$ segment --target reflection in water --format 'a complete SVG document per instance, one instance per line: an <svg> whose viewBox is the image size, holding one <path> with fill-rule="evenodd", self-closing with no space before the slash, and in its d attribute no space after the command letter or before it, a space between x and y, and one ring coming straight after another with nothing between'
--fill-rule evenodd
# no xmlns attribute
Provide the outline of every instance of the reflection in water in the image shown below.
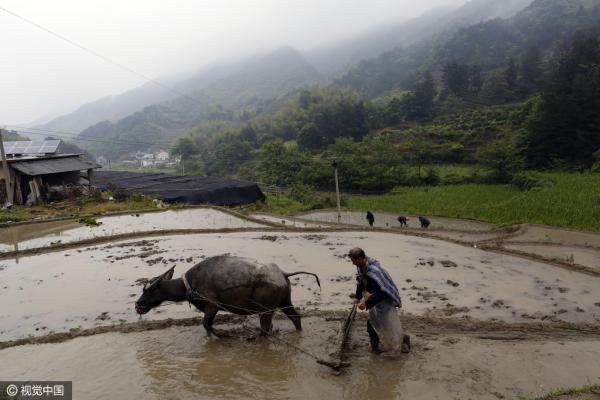
<svg viewBox="0 0 600 400"><path fill-rule="evenodd" d="M167 398L175 393L179 396L231 399L235 398L246 399L257 395L261 398L283 398L289 382L295 380L296 368L284 349L279 348L267 339L261 338L254 341L231 338L225 339L207 338L200 326L196 329L181 332L170 330L171 335L167 336L154 335L145 337L138 345L137 354L141 366L150 380L152 385L147 389L158 398Z"/></svg>
<svg viewBox="0 0 600 400"><path fill-rule="evenodd" d="M514 399L520 394L533 398L542 395L540 388L582 386L595 379L600 351L599 340L582 338L570 339L560 334L561 345L557 346L557 337L550 336L544 340L493 341L477 339L470 335L423 335L418 337L412 352L394 360L369 354L364 327L354 330L349 361L352 365L337 377L328 368L316 364L312 358L266 339L251 341L235 339L206 339L200 326L123 334L103 334L80 338L61 343L19 346L0 351L0 359L11 361L0 363L0 376L7 380L43 379L48 380L72 380L76 400L185 399L357 399L401 399L422 400L460 398L494 400L501 396ZM307 318L304 332L281 331L280 336L309 351L324 356L329 353L328 338L339 326L338 322Z"/></svg>
<svg viewBox="0 0 600 400"><path fill-rule="evenodd" d="M149 383L145 391L157 398L195 399L199 398L216 399L283 399L341 398L348 399L375 398L388 399L396 398L402 363L400 359L387 359L374 356L360 357L344 375L336 376L328 368L318 365L314 359L271 339L261 338L252 341L232 338L225 339L207 338L200 326L192 329L170 329L158 334L144 335L136 346L136 353L141 368ZM306 349L321 357L326 357L333 348L329 348L325 339L313 326L302 333L288 332L279 333L280 337L296 346Z"/></svg>

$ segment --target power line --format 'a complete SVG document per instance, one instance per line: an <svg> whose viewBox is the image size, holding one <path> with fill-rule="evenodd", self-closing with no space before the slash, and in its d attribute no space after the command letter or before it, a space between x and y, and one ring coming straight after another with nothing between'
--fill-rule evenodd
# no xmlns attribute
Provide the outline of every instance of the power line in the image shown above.
<svg viewBox="0 0 600 400"><path fill-rule="evenodd" d="M0 5L0 10L17 18L65 42L99 58L115 66L139 77L155 85L200 104L203 104L199 100L189 96L175 89L156 80L136 71L125 65L111 59L89 48L75 42L66 37L51 30L20 15L1 6Z"/></svg>

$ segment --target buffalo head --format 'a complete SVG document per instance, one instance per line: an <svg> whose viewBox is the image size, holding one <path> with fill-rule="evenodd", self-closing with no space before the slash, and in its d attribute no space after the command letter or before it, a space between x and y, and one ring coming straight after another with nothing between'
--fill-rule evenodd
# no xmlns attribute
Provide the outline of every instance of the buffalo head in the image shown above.
<svg viewBox="0 0 600 400"><path fill-rule="evenodd" d="M145 314L162 303L166 299L161 288L161 282L172 279L175 266L174 266L162 274L153 278L144 286L142 294L135 304L135 309L138 314Z"/></svg>

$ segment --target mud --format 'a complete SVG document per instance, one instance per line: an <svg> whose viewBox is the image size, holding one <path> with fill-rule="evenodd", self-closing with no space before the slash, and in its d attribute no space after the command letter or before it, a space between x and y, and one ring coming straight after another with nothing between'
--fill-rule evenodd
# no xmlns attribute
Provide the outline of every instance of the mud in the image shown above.
<svg viewBox="0 0 600 400"><path fill-rule="evenodd" d="M174 264L177 277L203 258L228 252L277 264L286 271L302 270L318 273L324 286L320 293L310 276L291 277L293 304L306 309L334 310L347 309L354 286L354 268L345 256L349 248L358 245L380 260L398 284L402 296L405 311L413 314L445 317L449 315L470 319L516 322L537 321L600 322L599 293L600 277L589 276L516 257L495 254L438 240L383 233L345 232L314 234L261 232L243 232L223 234L201 234L128 241L68 250L15 260L2 260L0 302L4 309L0 317L0 341L63 331L137 321L132 304L142 291L136 281L158 275ZM196 315L186 304L162 306L149 314L148 319L184 318ZM96 319L105 312L105 319Z"/></svg>
<svg viewBox="0 0 600 400"><path fill-rule="evenodd" d="M0 359L12 361L0 364L0 375L5 379L35 379L74 380L77 399L172 398L330 398L493 399L540 395L558 387L579 386L597 382L600 365L600 274L580 274L579 262L595 265L595 234L554 232L553 228L521 227L501 229L457 223L454 229L403 229L387 226L388 230L349 230L348 226L286 218L285 223L255 214L249 219L211 210L188 210L186 222L175 221L173 231L163 212L158 224L142 226L151 232L131 231L144 216L134 217L133 225L118 227L131 238L103 236L89 238L88 244L69 242L30 252L32 256L10 260L7 252L0 263ZM304 316L304 331L296 334L289 320L277 313L275 339L256 338L259 318L218 314L218 326L240 337L236 339L206 339L199 314L186 303L162 305L142 318L135 314L133 305L145 280L174 265L176 277L204 258L226 252L277 264L286 271L303 270L319 274L323 287L320 292L310 276L291 277L293 302ZM352 366L340 377L316 363L312 355L325 358L336 349L335 337L351 302L355 270L345 255L352 246L361 246L387 268L399 287L403 301L402 323L413 336L413 352L396 360L369 354L364 312L355 321L348 359ZM568 247L588 252L551 265L533 258L559 256ZM35 224L46 240L58 240L51 235L64 227L60 224ZM20 244L35 241L36 231L31 224L20 236ZM70 228L57 234L61 237L83 228ZM529 259L501 253L519 251ZM537 248L547 249L541 254L534 254ZM199 234L190 229L207 229ZM201 218L201 211L213 216Z"/></svg>
<svg viewBox="0 0 600 400"><path fill-rule="evenodd" d="M492 339L482 338L466 333L439 333L434 326L421 330L408 321L406 325L413 335L413 351L397 358L369 354L363 313L354 324L347 359L351 365L340 375L334 375L329 368L317 364L314 357L325 357L335 349L334 336L340 324L340 318L305 317L303 333L294 332L287 320L278 318L274 322L277 339L263 338L252 340L231 338L223 339L207 338L195 321L158 330L131 330L127 333L110 333L81 337L62 343L18 346L0 351L0 356L12 362L0 364L0 374L5 379L31 379L74 380L75 399L125 399L138 398L161 399L240 399L255 398L278 399L332 398L433 399L463 398L492 399L540 395L559 386L580 386L596 381L600 351L600 338L571 335L540 338L503 339L497 335ZM235 329L234 320L220 319L220 329ZM258 326L255 321L247 321L245 330L253 330ZM306 350L308 355L286 345L281 340Z"/></svg>
<svg viewBox="0 0 600 400"><path fill-rule="evenodd" d="M530 254L537 255L564 262L582 265L591 267L600 271L600 249L585 248L572 246L560 246L544 244L524 244L509 242L503 242L502 247L509 250L514 250Z"/></svg>
<svg viewBox="0 0 600 400"><path fill-rule="evenodd" d="M299 218L289 217L276 216L268 214L257 213L249 215L256 220L261 221L278 224L291 227L298 228L307 228L330 227L331 224L316 222L310 222Z"/></svg>
<svg viewBox="0 0 600 400"><path fill-rule="evenodd" d="M480 245L489 250L494 249L517 255L524 255L544 261L562 265L583 272L600 272L600 234L593 232L582 232L566 229L528 224L502 228L497 228L493 225L477 221L431 217L432 224L429 229L420 229L417 217L409 217L409 228L400 228L395 214L377 212L375 219L375 228L397 229L403 233L442 239L457 243L470 244L476 247ZM320 221L332 223L337 222L337 213L332 211L297 214L297 219ZM342 224L368 226L364 213L347 211L342 213Z"/></svg>
<svg viewBox="0 0 600 400"><path fill-rule="evenodd" d="M175 229L218 229L257 228L265 225L236 217L232 214L207 208L194 209L172 210L162 212L142 213L95 218L102 225L95 227L88 227L73 220L56 221L30 224L23 224L0 229L0 252L52 246L100 237L105 237L130 233Z"/></svg>
<svg viewBox="0 0 600 400"><path fill-rule="evenodd" d="M456 219L441 217L428 217L431 222L430 229L447 229L467 231L488 231L497 227L495 225L483 222L471 220ZM337 211L319 211L296 214L296 218L306 220L333 223L337 223ZM400 214L395 214L374 211L375 220L374 227L381 228L401 228L397 219ZM365 226L369 227L366 217L366 212L348 211L341 211L341 223L345 224ZM407 229L421 229L418 216L406 215L409 219Z"/></svg>
<svg viewBox="0 0 600 400"><path fill-rule="evenodd" d="M565 229L555 228L537 225L522 225L522 228L509 240L521 242L536 242L551 243L561 245L586 246L596 248L600 248L600 234L592 232L584 232Z"/></svg>

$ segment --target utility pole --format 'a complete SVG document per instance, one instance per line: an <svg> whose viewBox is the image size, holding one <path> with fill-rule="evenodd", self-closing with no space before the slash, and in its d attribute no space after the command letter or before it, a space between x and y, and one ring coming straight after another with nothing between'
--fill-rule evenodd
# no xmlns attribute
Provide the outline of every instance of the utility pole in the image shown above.
<svg viewBox="0 0 600 400"><path fill-rule="evenodd" d="M336 188L337 208L337 217L338 223L341 223L341 214L340 201L340 197L338 179L338 163L335 159L332 163L332 167L334 168L335 184Z"/></svg>
<svg viewBox="0 0 600 400"><path fill-rule="evenodd" d="M181 161L182 165L182 175L185 176L185 161L183 157L182 157Z"/></svg>
<svg viewBox="0 0 600 400"><path fill-rule="evenodd" d="M0 127L0 151L2 159L4 175L5 177L5 187L7 195L7 203L14 204L14 193L12 181L12 175L10 172L8 164L5 153L3 137L2 136L3 129Z"/></svg>

